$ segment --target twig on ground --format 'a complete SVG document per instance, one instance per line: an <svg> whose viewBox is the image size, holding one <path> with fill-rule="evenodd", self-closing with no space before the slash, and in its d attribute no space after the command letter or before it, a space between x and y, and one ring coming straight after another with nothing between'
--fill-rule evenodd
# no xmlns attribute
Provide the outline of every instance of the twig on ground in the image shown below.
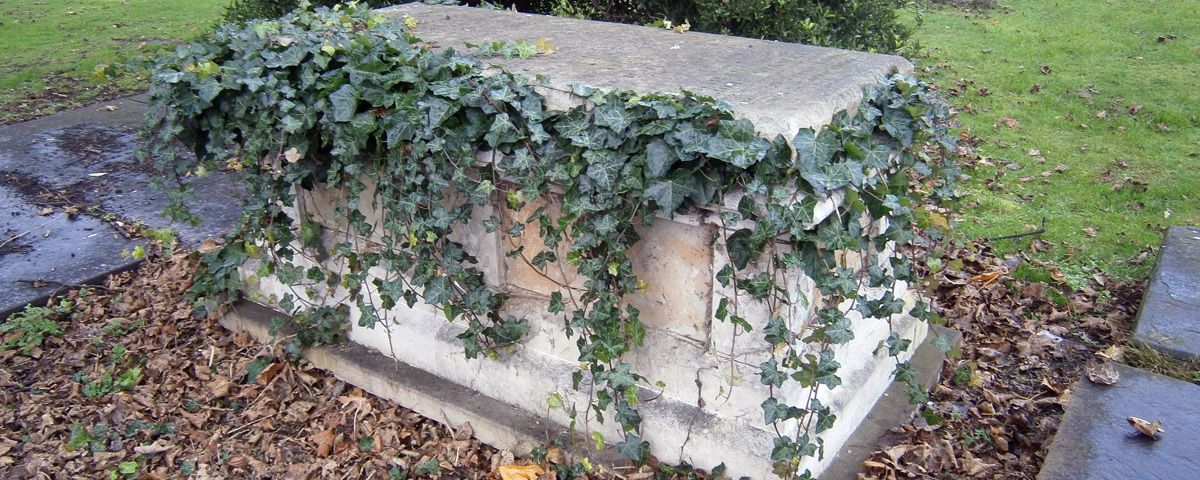
<svg viewBox="0 0 1200 480"><path fill-rule="evenodd" d="M1021 233L990 238L987 240L992 241L1013 239L1042 234L1046 232L1046 217L1043 217L1040 227L1032 231Z"/></svg>

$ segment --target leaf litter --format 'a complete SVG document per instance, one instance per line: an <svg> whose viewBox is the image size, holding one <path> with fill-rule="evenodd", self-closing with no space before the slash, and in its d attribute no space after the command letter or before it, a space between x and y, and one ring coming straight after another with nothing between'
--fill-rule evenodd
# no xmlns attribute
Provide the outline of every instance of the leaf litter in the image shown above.
<svg viewBox="0 0 1200 480"><path fill-rule="evenodd" d="M1119 382L1115 369L1105 361L1119 356L1120 344L1126 338L1142 292L1141 283L1119 284L1103 277L1072 281L1057 268L1020 254L998 258L985 240L959 245L939 244L930 240L930 246L913 254L941 259L935 272L922 265L926 291L946 325L963 333L961 354L944 362L940 380L914 420L887 433L864 465L860 478L879 479L916 478L957 479L961 478L1032 479L1037 475L1062 416L1071 385L1085 375L1098 383ZM1030 248L1047 248L1048 242L1034 239Z"/></svg>
<svg viewBox="0 0 1200 480"><path fill-rule="evenodd" d="M568 472L577 467L558 448L551 448L538 465L507 450L498 450L475 439L469 423L453 429L392 402L371 395L303 362L291 362L281 348L260 344L244 332L230 333L211 318L196 318L183 295L192 282L198 255L179 251L169 256L153 256L134 271L112 274L103 284L66 293L62 298L75 302L74 312L61 323L63 335L49 337L26 355L15 349L0 352L0 479L135 477L145 479L189 478L357 478L554 479L560 466ZM576 472L576 478L706 478L703 472L684 469L664 476L652 466L611 471ZM132 382L98 390L99 380L137 369Z"/></svg>

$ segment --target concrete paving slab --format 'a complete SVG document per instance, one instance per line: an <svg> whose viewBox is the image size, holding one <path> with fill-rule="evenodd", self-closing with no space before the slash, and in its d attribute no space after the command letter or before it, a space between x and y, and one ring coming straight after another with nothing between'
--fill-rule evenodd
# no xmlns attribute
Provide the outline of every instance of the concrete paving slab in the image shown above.
<svg viewBox="0 0 1200 480"><path fill-rule="evenodd" d="M138 160L136 152L142 146L138 131L145 110L143 98L133 96L0 128L0 205L4 205L0 230L0 319L30 303L38 304L57 289L103 278L106 274L132 267L137 261L120 256L122 251L130 250L140 242L126 237L108 221L116 219L176 230L185 245L195 246L206 238L219 238L238 221L244 196L241 186L224 174L213 174L193 181L198 198L188 206L205 221L199 227L172 222L161 213L168 200L166 191L150 187L156 175L149 162ZM64 206L79 206L82 211L72 219L63 213ZM52 213L40 215L49 206Z"/></svg>
<svg viewBox="0 0 1200 480"><path fill-rule="evenodd" d="M205 221L198 227L170 221L160 213L167 202L167 192L150 186L156 174L150 161L140 161L135 154L142 144L138 132L145 110L141 97L133 97L45 117L0 129L0 174L11 178L10 182L20 185L27 202L37 203L36 196L52 192L61 193L62 200L95 207L128 220L142 222L154 228L170 227L178 231L183 244L194 246L206 238L219 237L238 220L244 196L241 187L227 176L217 173L202 177L193 182L198 198L188 206Z"/></svg>
<svg viewBox="0 0 1200 480"><path fill-rule="evenodd" d="M0 182L0 202L9 211L0 216L0 242L5 242L0 248L0 318L4 318L31 303L36 303L65 286L87 283L111 272L131 267L136 261L120 254L126 250L131 250L140 242L126 238L118 230L106 223L88 216L81 215L72 220L60 212L45 216L38 215L40 208L24 202L19 192Z"/></svg>
<svg viewBox="0 0 1200 480"><path fill-rule="evenodd" d="M1148 284L1137 319L1133 340L1172 356L1186 360L1200 361L1200 227L1181 227L1169 228Z"/></svg>
<svg viewBox="0 0 1200 480"><path fill-rule="evenodd" d="M1091 479L1098 480L1160 479L1169 480L1197 478L1200 467L1200 386L1123 365L1116 365L1121 379L1113 386L1101 386L1083 378L1074 386L1060 427L1038 476L1039 480ZM1162 422L1164 431L1156 441L1137 433L1125 419L1130 416Z"/></svg>

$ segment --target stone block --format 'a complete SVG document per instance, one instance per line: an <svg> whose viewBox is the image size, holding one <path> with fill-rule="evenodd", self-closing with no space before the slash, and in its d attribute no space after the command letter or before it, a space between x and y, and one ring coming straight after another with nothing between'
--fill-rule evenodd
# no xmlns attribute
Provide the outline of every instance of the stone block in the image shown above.
<svg viewBox="0 0 1200 480"><path fill-rule="evenodd" d="M1133 340L1165 353L1185 360L1200 361L1200 227L1172 227L1168 231L1147 287L1137 319Z"/></svg>
<svg viewBox="0 0 1200 480"><path fill-rule="evenodd" d="M799 268L781 273L792 307L776 312L742 298L739 312L755 330L736 334L730 322L713 322L714 309L734 291L716 281L716 273L731 261L724 252L723 235L748 225L722 225L716 212L735 207L743 194L731 191L721 206L658 218L650 227L638 229L642 239L627 253L646 289L627 298L647 326L645 346L626 356L635 371L649 379L639 392L643 437L652 444L652 453L665 463L687 462L706 469L724 461L731 473L759 478L772 477L769 455L776 432L764 423L761 402L772 393L759 379L758 364L772 354L760 333L771 314L783 316L795 332L807 329L814 310L823 301L812 282ZM551 82L541 89L549 105L566 109L584 102L570 93L570 84L651 92L674 92L682 88L725 99L738 115L751 119L767 137L827 123L836 111L853 108L863 87L894 71L909 71L912 65L897 57L692 33L682 35L656 29L463 8L413 4L384 10L384 14L415 16L418 36L447 48L467 42L547 38L555 45L555 54L519 61L498 60L516 73L549 75ZM565 316L545 311L550 293L582 286L584 280L565 262L565 245L558 246L559 261L542 270L528 264L532 257L546 248L533 223L526 234L512 239L505 231L515 221L525 221L539 207L556 216L556 193L513 211L499 204L477 206L471 222L456 227L453 236L477 259L489 285L510 295L502 313L528 320L531 329L518 344L501 349L492 358L466 359L458 336L466 327L447 320L437 308L423 303L392 308L375 328L353 326L350 342L396 362L561 429L571 422L567 408L548 408L546 400L553 392L584 412L590 392L586 379L579 392L570 388L572 375L579 370L577 346L565 333ZM834 348L844 385L818 395L841 419L822 435L828 453L801 466L819 474L891 383L894 360L877 349L891 329L919 344L926 334L926 325L904 315L887 320L852 317L853 342ZM382 248L382 237L359 238L332 212L344 194L319 187L301 192L293 213L322 223L324 242L350 241L356 249ZM252 281L248 297L275 307L283 294L298 290L314 292L313 302L343 302L344 289L312 284L293 287L268 278ZM382 225L388 213L368 199L377 179L367 179L368 191L356 206L373 225ZM614 421L602 425L581 413L577 423L580 432L600 431L610 442L622 438ZM355 379L401 399L413 399L428 411L429 401L356 374ZM843 198L839 191L816 200L815 222L832 214ZM773 394L794 406L806 404L808 390L791 385ZM337 259L301 258L297 263L344 269ZM494 214L502 227L487 233L482 220ZM845 253L839 260L847 266L864 262L867 258ZM365 302L378 304L378 294L370 286L360 293ZM911 303L913 294L901 283L893 293ZM504 253L523 245L526 258L507 257ZM495 152L480 152L480 164L497 160ZM514 439L496 434L497 445L507 448ZM871 261L885 261L893 252L887 247ZM860 293L871 298L884 292L865 289ZM243 271L249 279L255 267L251 261ZM362 313L350 306L352 322ZM381 278L387 273L377 269L370 274Z"/></svg>

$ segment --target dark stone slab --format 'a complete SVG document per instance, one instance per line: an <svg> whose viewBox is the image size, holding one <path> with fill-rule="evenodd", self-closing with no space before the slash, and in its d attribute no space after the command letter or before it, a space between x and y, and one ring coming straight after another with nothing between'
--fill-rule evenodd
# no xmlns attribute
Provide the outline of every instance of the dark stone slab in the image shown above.
<svg viewBox="0 0 1200 480"><path fill-rule="evenodd" d="M167 202L167 192L151 186L156 177L151 161L138 160L136 153L142 145L138 132L145 110L141 97L133 97L62 113L11 126L0 128L0 177L6 177L30 203L37 203L36 196L48 191L65 191L65 200L86 206L93 206L127 220L138 221L155 228L169 227L177 231L185 245L194 246L206 238L222 236L239 218L244 196L241 186L225 175L216 173L194 179L196 198L188 207L205 221L199 227L171 221L161 214Z"/></svg>
<svg viewBox="0 0 1200 480"><path fill-rule="evenodd" d="M153 228L174 228L184 245L195 246L207 238L219 238L238 221L245 192L230 177L217 173L192 181L197 197L188 207L205 221L199 227L174 222L162 215L168 193L151 186L156 176L150 162L137 159L137 150L142 146L138 132L145 110L142 99L134 96L0 128L0 205L4 205L0 224L0 319L28 304L41 304L48 295L69 286L100 280L106 275L133 266L137 262L120 254L141 242L127 238L109 222L116 219L143 223ZM72 219L63 213L61 206L76 205L84 210ZM39 215L48 205L53 213Z"/></svg>
<svg viewBox="0 0 1200 480"><path fill-rule="evenodd" d="M45 216L39 215L39 208L23 202L20 193L0 183L0 203L7 211L0 215L0 285L0 320L30 304L41 304L46 296L67 286L90 282L111 272L131 267L137 261L121 255L123 251L132 250L139 242L127 238L110 225L89 216L81 215L72 220L60 212Z"/></svg>
<svg viewBox="0 0 1200 480"><path fill-rule="evenodd" d="M1120 380L1113 386L1101 386L1082 378L1074 387L1063 420L1039 475L1038 480L1095 479L1129 480L1134 479L1154 479L1171 480L1200 478L1200 386L1118 364ZM1137 433L1126 420L1131 415L1150 421L1160 421L1165 432L1154 440Z"/></svg>
<svg viewBox="0 0 1200 480"><path fill-rule="evenodd" d="M1168 231L1145 293L1138 316L1133 340L1165 353L1182 359L1200 361L1200 227L1172 227Z"/></svg>

